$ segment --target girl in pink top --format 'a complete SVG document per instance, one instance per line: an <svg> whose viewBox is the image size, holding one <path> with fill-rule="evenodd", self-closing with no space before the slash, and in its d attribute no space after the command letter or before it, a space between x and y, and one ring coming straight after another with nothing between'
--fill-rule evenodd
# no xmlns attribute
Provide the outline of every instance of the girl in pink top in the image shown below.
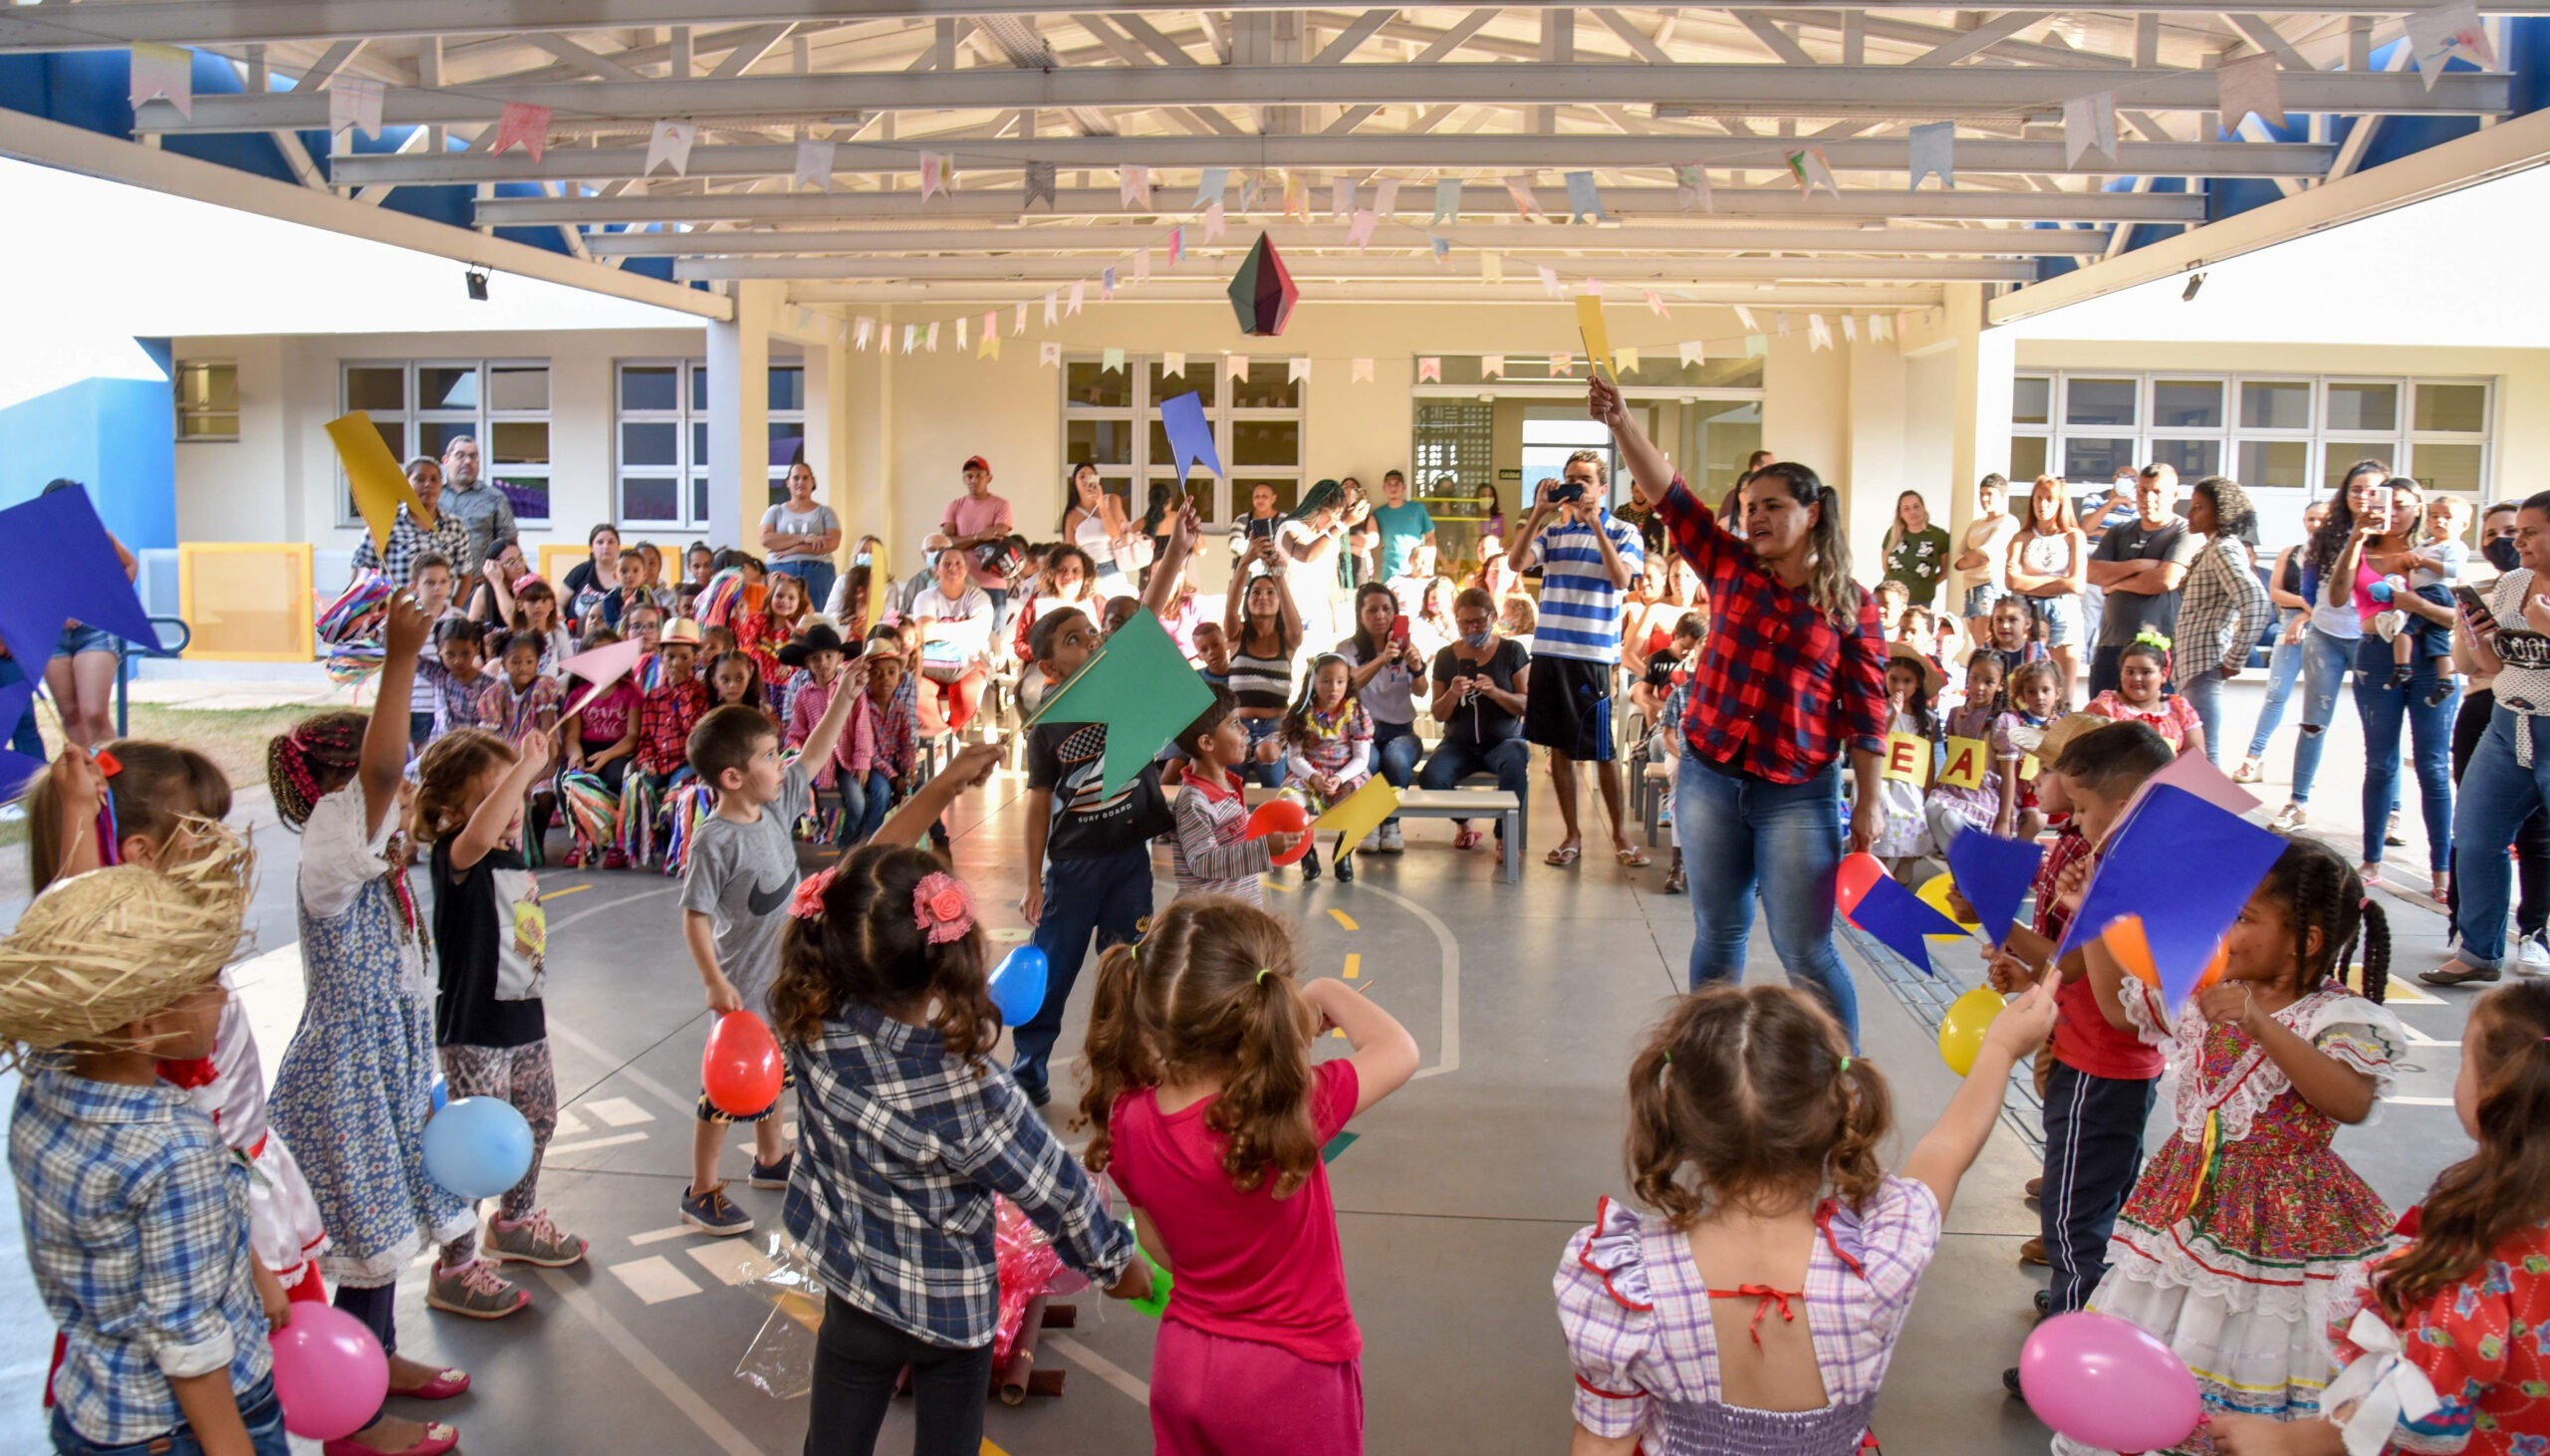
<svg viewBox="0 0 2550 1456"><path fill-rule="evenodd" d="M2121 687L2098 694L2083 710L2098 717L2142 723L2158 731L2176 756L2204 753L2203 729L2191 705L2181 696L2163 696L2162 686L2169 677L2169 661L2166 642L2147 634L2124 648L2119 667Z"/></svg>
<svg viewBox="0 0 2550 1456"><path fill-rule="evenodd" d="M1395 1019L1338 979L1301 980L1299 951L1285 922L1232 898L1181 897L1157 915L1141 944L1113 947L1102 960L1088 1038L1089 1087L1081 1108L1095 1131L1083 1157L1090 1169L1110 1171L1130 1201L1144 1248L1175 1275L1154 1354L1150 1411L1159 1456L1354 1456L1364 1450L1359 1331L1347 1296L1335 1212L1321 1149L1355 1115L1402 1087L1416 1070L1417 1045ZM1352 1056L1315 1064L1317 1037L1332 1026L1345 1031Z"/></svg>

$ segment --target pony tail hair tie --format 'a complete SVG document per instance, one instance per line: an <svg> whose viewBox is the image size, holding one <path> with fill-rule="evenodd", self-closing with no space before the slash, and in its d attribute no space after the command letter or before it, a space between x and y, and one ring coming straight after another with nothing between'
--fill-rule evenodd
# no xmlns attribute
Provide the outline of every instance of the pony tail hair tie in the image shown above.
<svg viewBox="0 0 2550 1456"><path fill-rule="evenodd" d="M1262 985L1270 973L1270 967L1259 967L1253 979L1253 984Z"/></svg>

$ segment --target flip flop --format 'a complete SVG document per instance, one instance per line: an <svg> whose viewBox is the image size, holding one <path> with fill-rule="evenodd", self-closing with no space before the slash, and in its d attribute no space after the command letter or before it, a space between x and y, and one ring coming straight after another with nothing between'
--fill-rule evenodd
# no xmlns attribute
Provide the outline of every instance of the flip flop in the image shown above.
<svg viewBox="0 0 2550 1456"><path fill-rule="evenodd" d="M1652 862L1650 855L1641 849L1633 848L1628 849L1616 850L1616 857L1621 866L1633 868L1649 866Z"/></svg>
<svg viewBox="0 0 2550 1456"><path fill-rule="evenodd" d="M1555 867L1568 867L1574 865L1581 856L1581 849L1574 847L1561 847L1550 851L1545 857L1545 864Z"/></svg>

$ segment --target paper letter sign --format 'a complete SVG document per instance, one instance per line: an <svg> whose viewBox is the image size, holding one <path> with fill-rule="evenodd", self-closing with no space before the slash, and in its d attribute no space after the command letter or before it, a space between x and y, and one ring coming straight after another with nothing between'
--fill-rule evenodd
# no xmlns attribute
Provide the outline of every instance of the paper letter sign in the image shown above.
<svg viewBox="0 0 2550 1456"><path fill-rule="evenodd" d="M1937 780L1939 787L1971 790L1980 788L1990 761L1988 744L1982 739L1950 737L1945 742L1946 763Z"/></svg>
<svg viewBox="0 0 2550 1456"><path fill-rule="evenodd" d="M1890 733L1887 738L1886 756L1882 774L1884 779L1919 785L1925 784L1933 753L1928 740L1912 734Z"/></svg>

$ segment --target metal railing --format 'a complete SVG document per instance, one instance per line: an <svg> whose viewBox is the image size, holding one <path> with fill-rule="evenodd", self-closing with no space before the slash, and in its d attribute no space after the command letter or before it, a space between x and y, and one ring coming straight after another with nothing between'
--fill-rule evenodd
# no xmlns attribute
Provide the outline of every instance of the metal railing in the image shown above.
<svg viewBox="0 0 2550 1456"><path fill-rule="evenodd" d="M158 639L154 646L145 646L119 639L115 710L116 732L119 737L128 736L128 685L131 675L131 660L136 657L176 657L191 643L191 627L182 617L152 614L148 619L156 630ZM175 631L175 640L170 640L170 628Z"/></svg>

